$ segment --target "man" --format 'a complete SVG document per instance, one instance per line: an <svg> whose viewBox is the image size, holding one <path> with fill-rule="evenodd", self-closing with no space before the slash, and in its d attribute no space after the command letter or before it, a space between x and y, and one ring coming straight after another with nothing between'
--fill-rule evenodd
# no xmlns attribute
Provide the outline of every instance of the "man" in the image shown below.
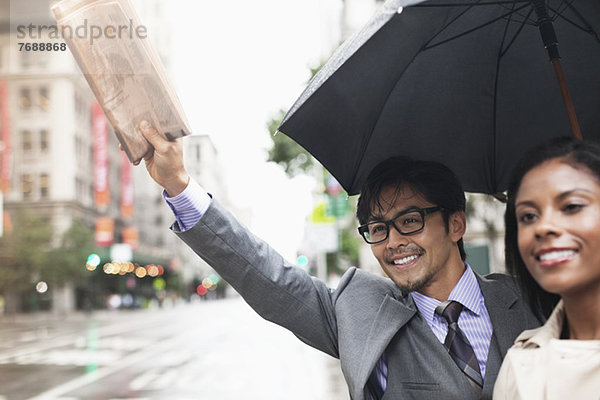
<svg viewBox="0 0 600 400"><path fill-rule="evenodd" d="M145 122L139 128L156 150L145 157L146 168L157 183L165 189L165 198L175 212L177 221L171 228L242 295L247 302L263 317L285 327L306 343L339 359L352 398L356 400L388 399L489 399L502 358L518 334L525 329L539 326L539 322L524 303L509 277L502 275L480 277L465 264L462 237L466 229L464 192L454 174L441 164L396 158L380 164L369 176L360 196L357 213L361 226L358 231L371 246L373 253L390 279L351 268L344 274L335 290L290 264L265 243L251 234L189 177L183 165L181 141L168 142Z"/></svg>

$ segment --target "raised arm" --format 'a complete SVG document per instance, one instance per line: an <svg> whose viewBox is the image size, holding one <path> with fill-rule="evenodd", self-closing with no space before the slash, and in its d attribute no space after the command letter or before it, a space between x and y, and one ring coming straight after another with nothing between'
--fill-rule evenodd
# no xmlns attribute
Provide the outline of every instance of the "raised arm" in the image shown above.
<svg viewBox="0 0 600 400"><path fill-rule="evenodd" d="M198 220L182 229L181 224L174 224L172 228L175 233L222 276L261 316L290 330L305 342L333 356L338 356L336 319L332 294L322 281L312 278L304 271L289 263L266 243L251 233L214 200L208 208L198 213ZM178 195L187 196L197 184L191 182L183 163L182 140L168 141L149 125L142 123L139 128L155 149L144 157L147 169L152 178L165 189L170 198ZM179 222L181 216L177 207L172 207Z"/></svg>

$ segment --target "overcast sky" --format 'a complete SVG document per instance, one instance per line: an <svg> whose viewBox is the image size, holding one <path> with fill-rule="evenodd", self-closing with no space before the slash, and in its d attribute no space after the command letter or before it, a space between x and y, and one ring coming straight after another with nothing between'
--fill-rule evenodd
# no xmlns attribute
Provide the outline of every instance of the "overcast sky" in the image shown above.
<svg viewBox="0 0 600 400"><path fill-rule="evenodd" d="M270 143L265 125L272 115L282 108L287 110L302 91L310 75L309 68L319 64L326 40L322 39L321 31L327 11L322 0L254 0L202 1L170 0L173 4L172 16L177 22L173 36L175 56L172 66L175 73L174 84L185 109L194 133L210 135L219 153L230 195L238 206L251 208L253 215L253 230L289 258L295 257L295 250L302 236L304 219L311 209L311 182L307 179L287 179L279 166L265 163L266 149Z"/></svg>

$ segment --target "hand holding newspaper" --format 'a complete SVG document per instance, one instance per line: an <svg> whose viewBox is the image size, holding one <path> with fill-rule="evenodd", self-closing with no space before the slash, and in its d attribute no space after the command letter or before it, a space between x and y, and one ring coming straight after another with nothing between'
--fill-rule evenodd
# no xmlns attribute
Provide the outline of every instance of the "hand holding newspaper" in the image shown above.
<svg viewBox="0 0 600 400"><path fill-rule="evenodd" d="M177 96L167 80L165 69L146 35L146 28L141 24L129 0L63 0L51 7L60 31L98 101L102 107L130 161L137 164L152 148L139 131L138 126L142 120L148 121L162 134L170 140L190 134L190 129Z"/></svg>

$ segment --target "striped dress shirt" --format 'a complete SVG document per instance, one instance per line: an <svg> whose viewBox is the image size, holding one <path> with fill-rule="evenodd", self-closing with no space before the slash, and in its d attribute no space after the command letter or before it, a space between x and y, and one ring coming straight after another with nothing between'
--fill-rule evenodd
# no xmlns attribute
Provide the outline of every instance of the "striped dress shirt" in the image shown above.
<svg viewBox="0 0 600 400"><path fill-rule="evenodd" d="M177 222L181 231L186 231L193 227L210 206L211 198L208 194L194 179L190 177L190 181L184 191L178 195L170 198L163 190L163 197L173 212Z"/></svg>
<svg viewBox="0 0 600 400"><path fill-rule="evenodd" d="M466 268L462 276L450 294L447 300L455 300L464 306L457 323L470 342L478 361L482 377L485 377L485 370L493 329L484 298L474 273L469 265L465 264ZM431 328L434 334L443 346L448 330L448 326L444 318L435 313L435 308L442 302L417 292L412 292L411 294L420 314ZM384 353L374 369L380 387L385 391L387 384L387 361Z"/></svg>

